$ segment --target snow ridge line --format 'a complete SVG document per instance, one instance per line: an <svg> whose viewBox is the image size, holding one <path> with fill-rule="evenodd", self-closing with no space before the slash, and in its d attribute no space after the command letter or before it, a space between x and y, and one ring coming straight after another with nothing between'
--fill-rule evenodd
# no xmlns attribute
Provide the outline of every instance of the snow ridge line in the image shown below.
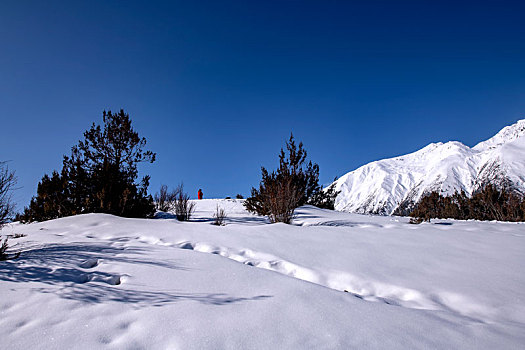
<svg viewBox="0 0 525 350"><path fill-rule="evenodd" d="M336 271L325 273L320 273L313 270L279 258L269 254L258 252L248 249L239 250L225 247L220 247L205 243L185 241L175 245L177 248L218 255L236 261L245 265L269 270L339 291L346 292L353 296L366 301L378 302L407 308L416 309L446 311L468 319L477 323L484 323L483 319L487 319L494 312L484 306L474 303L461 295L444 291L438 295L428 295L416 290L374 281L365 280L346 272ZM168 243L158 242L162 245L172 245Z"/></svg>

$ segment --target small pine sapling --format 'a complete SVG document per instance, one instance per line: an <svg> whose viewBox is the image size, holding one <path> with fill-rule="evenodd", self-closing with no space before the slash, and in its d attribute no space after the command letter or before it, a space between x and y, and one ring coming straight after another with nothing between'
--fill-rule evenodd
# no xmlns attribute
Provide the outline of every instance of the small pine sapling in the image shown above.
<svg viewBox="0 0 525 350"><path fill-rule="evenodd" d="M7 253L7 249L9 248L8 242L8 238L6 238L0 246L0 261L12 260L16 259L20 256L20 252L17 253L11 256Z"/></svg>

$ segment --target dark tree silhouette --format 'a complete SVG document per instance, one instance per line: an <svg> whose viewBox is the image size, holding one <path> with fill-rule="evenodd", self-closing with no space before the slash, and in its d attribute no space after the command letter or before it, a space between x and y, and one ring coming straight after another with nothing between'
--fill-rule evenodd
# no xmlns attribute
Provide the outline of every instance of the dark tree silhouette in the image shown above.
<svg viewBox="0 0 525 350"><path fill-rule="evenodd" d="M136 182L138 175L137 163L155 161L155 153L144 149L146 145L146 138L140 138L138 134L133 128L128 114L121 109L119 113L103 112L103 126L93 124L90 129L84 132L84 140L79 141L78 145L72 147L70 156L64 156L62 172L53 172L52 176L44 175L38 186L37 196L32 199L29 206L19 218L23 221L39 221L83 213L100 212L129 217L147 217L153 214L154 210L153 199L146 193L149 185L149 176L143 177L140 183Z"/></svg>
<svg viewBox="0 0 525 350"><path fill-rule="evenodd" d="M483 220L516 221L525 221L525 197L519 193L505 188L498 189L496 186L490 184L481 188L477 191L469 198L463 191L457 192L451 196L444 196L437 192L433 192L423 197L409 215L420 220L413 220L413 222L429 221L433 218L450 218L464 220L470 219Z"/></svg>
<svg viewBox="0 0 525 350"><path fill-rule="evenodd" d="M307 153L301 141L298 146L292 134L286 144L286 151L282 148L279 155L279 168L271 173L265 168L261 167L262 178L258 189L252 188L250 198L246 199L244 204L247 210L256 214L268 216L271 222L279 222L290 223L296 208L305 204L309 204L332 208L336 194L334 188L325 192L319 184L319 166L311 161L306 164Z"/></svg>

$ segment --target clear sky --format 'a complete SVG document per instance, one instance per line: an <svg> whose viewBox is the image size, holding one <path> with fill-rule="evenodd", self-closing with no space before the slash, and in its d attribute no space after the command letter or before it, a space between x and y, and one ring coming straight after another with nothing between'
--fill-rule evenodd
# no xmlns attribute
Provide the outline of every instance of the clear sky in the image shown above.
<svg viewBox="0 0 525 350"><path fill-rule="evenodd" d="M15 196L20 208L27 204L43 174L61 168L62 158L94 122L100 123L103 109L128 111L139 134L147 138L149 148L157 153L157 163L141 167L141 174L149 173L152 177L151 193L163 183L173 186L182 181L193 198L201 187L206 198L245 195L259 182L261 164L272 169L277 165L277 153L291 132L304 143L311 159L320 165L322 184L371 161L415 151L431 142L457 140L472 146L525 116L525 1L269 1L45 1L1 0L0 9L0 160L10 160L10 167L17 172L20 187Z"/></svg>

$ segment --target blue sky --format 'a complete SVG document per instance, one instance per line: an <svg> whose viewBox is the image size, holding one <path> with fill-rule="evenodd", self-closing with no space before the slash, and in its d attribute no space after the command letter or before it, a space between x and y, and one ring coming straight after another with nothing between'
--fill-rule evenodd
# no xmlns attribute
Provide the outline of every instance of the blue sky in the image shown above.
<svg viewBox="0 0 525 350"><path fill-rule="evenodd" d="M138 132L147 138L149 148L157 153L157 163L141 167L142 174L151 174L151 193L163 183L174 186L182 180L192 197L202 187L206 198L245 195L259 182L261 165L274 169L278 152L291 132L304 143L312 160L320 165L323 184L372 160L413 152L431 142L457 140L471 146L525 116L525 5L523 1L464 2L428 1L172 1L168 2L122 1L1 1L0 7L0 160L10 160L10 167L17 172L20 187L15 196L20 208L27 204L43 174L60 168L62 159L93 122L100 122L103 109L128 111Z"/></svg>

